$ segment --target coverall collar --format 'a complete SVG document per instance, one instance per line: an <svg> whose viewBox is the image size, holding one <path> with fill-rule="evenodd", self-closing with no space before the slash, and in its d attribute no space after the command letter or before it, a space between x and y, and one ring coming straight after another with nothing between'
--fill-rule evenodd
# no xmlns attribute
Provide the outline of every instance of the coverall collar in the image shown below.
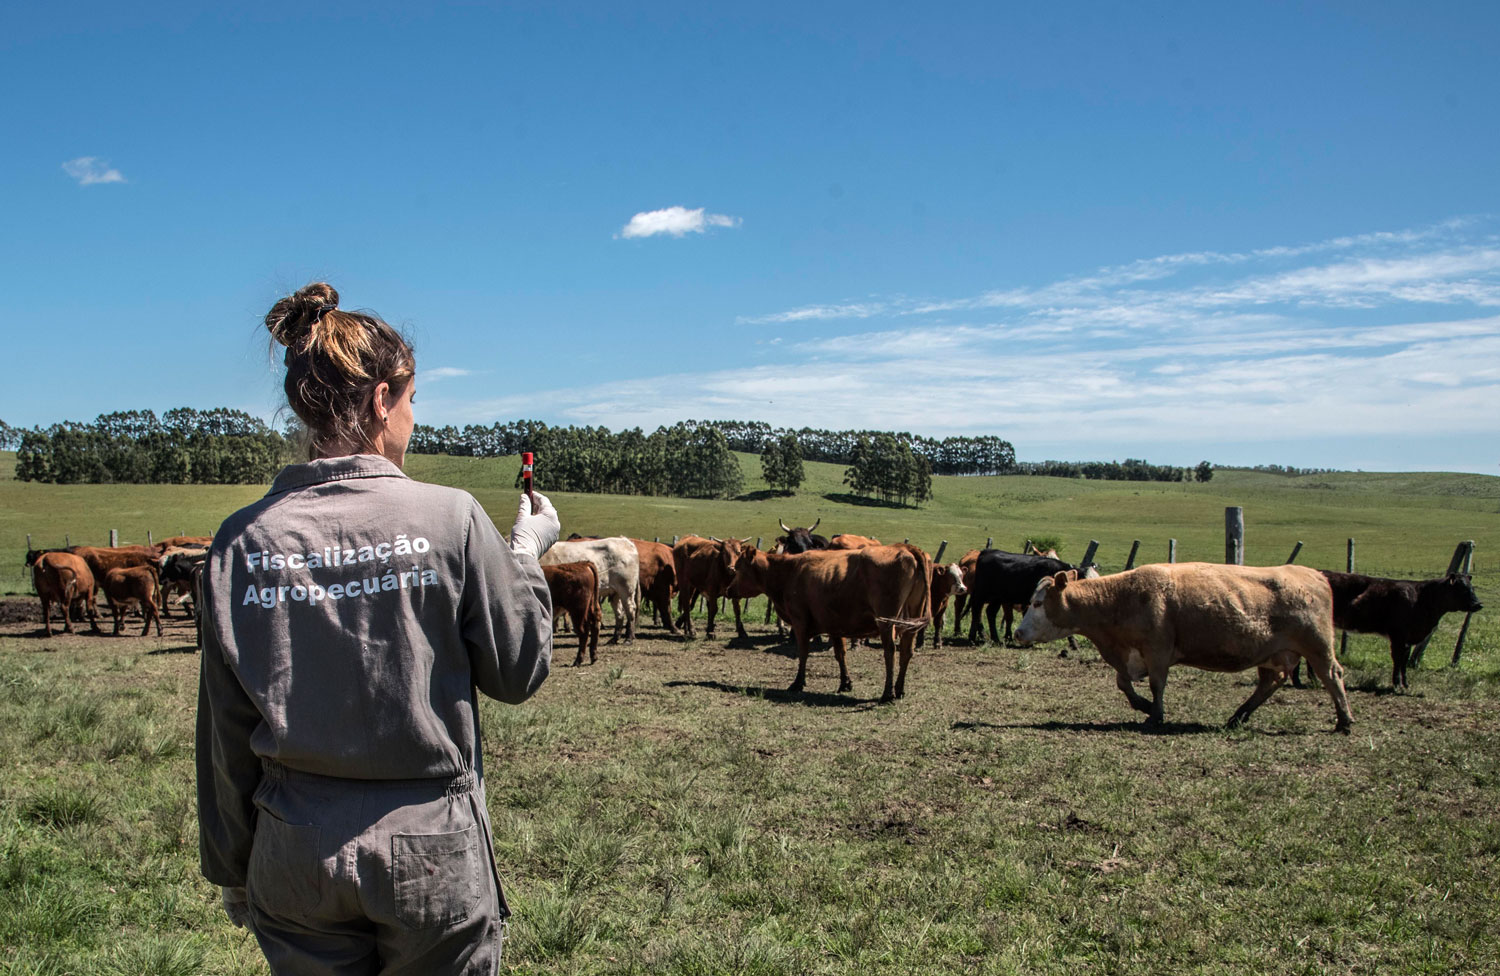
<svg viewBox="0 0 1500 976"><path fill-rule="evenodd" d="M317 484L361 478L392 477L407 478L406 474L390 460L380 455L359 454L346 456L318 459L304 463L288 465L276 476L267 494L272 495Z"/></svg>

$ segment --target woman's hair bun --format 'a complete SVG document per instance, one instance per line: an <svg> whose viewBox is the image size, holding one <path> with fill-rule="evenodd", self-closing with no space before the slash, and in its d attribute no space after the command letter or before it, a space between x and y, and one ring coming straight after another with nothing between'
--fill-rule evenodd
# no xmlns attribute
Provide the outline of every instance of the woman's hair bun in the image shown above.
<svg viewBox="0 0 1500 976"><path fill-rule="evenodd" d="M309 343L314 325L330 310L337 307L339 299L337 291L330 285L324 282L315 282L300 289L292 295L282 299L275 304L265 318L265 324L273 339L282 345L295 350L305 349Z"/></svg>

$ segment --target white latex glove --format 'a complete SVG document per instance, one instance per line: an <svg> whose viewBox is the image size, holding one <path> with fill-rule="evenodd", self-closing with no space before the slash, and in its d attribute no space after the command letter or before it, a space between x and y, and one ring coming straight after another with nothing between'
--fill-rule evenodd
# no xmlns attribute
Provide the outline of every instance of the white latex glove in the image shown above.
<svg viewBox="0 0 1500 976"><path fill-rule="evenodd" d="M246 888L242 887L221 887L223 906L231 922L238 928L248 928L250 920L249 904Z"/></svg>
<svg viewBox="0 0 1500 976"><path fill-rule="evenodd" d="M538 507L536 513L532 512L529 497L523 492L520 497L519 510L510 536L510 546L514 553L530 555L538 560L558 539L560 534L560 523L556 509L542 493L533 491Z"/></svg>

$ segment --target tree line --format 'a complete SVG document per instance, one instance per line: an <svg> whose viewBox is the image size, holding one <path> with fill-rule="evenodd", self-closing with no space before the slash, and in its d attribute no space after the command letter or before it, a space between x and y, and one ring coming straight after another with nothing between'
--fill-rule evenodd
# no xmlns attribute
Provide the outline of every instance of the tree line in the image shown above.
<svg viewBox="0 0 1500 976"><path fill-rule="evenodd" d="M0 443L17 448L16 480L63 484L92 483L251 484L268 482L292 458L292 441L248 413L223 407L201 411L184 407L167 411L159 417L152 410L132 410L100 415L93 423L63 422L46 428L18 429L0 422Z"/></svg>
<svg viewBox="0 0 1500 976"><path fill-rule="evenodd" d="M1206 460L1191 468L1166 465L1155 465L1141 459L1127 459L1123 461L1095 461L1091 462L1063 461L1021 462L1017 464L1015 473L1028 475L1120 481L1207 482L1212 478L1214 466Z"/></svg>

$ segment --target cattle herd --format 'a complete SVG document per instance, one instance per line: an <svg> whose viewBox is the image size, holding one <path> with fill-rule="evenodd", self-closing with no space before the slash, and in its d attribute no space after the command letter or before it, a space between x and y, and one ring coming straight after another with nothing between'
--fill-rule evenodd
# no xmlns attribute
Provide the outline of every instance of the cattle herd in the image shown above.
<svg viewBox="0 0 1500 976"><path fill-rule="evenodd" d="M1482 610L1466 574L1425 581L1392 580L1294 566L1250 567L1201 563L1156 564L1101 577L1095 567L1067 565L1052 551L972 550L950 565L939 565L919 547L850 534L817 536L818 521L809 528L788 528L764 551L746 539L686 536L669 545L625 537L573 538L556 544L541 560L559 624L566 621L580 640L575 665L596 661L603 601L613 608L614 631L609 643L634 640L640 608L670 634L695 639L694 608L701 596L707 614L702 636L714 640L721 601L731 602L737 635L746 638L741 603L762 594L768 597L767 624L775 613L778 635L788 626L798 649L798 669L789 691L805 689L807 654L826 637L840 666L839 692L853 691L845 657L849 641L878 638L885 656L884 702L903 697L909 661L929 629L939 647L947 604L954 599L956 637L967 612L969 641L979 642L983 614L991 641L1000 642L995 619L1003 611L1005 639L1028 644L1083 635L1116 671L1118 686L1149 726L1161 724L1167 672L1175 663L1212 671L1258 670L1256 689L1228 721L1238 726L1305 662L1333 699L1337 731L1349 731L1351 716L1333 641L1336 629L1383 635L1390 640L1393 687L1406 688L1410 649L1431 635L1444 613ZM98 633L95 591L102 590L119 635L127 609L139 607L145 636L174 599L201 607L197 592L210 539L180 536L150 546L88 547L29 551L26 556L50 638L52 604L59 605L68 634L76 615ZM1134 690L1141 679L1149 681L1150 699Z"/></svg>

